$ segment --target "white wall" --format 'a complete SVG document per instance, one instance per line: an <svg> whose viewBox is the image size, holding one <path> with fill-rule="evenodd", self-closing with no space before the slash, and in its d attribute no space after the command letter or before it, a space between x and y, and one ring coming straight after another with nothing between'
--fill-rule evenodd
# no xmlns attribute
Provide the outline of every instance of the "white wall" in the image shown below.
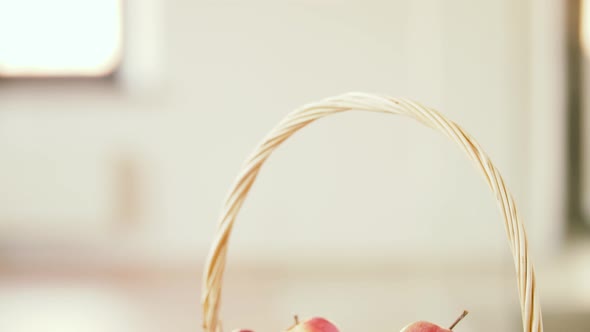
<svg viewBox="0 0 590 332"><path fill-rule="evenodd" d="M7 241L25 238L41 241L63 240L62 232L75 230L77 241L102 245L104 239L118 255L142 255L170 260L196 260L204 258L213 233L221 202L243 159L268 130L292 109L310 101L350 91L374 92L413 98L441 110L476 136L501 170L527 218L531 213L531 116L531 60L529 3L516 1L313 1L287 2L267 1L179 1L160 3L154 0L144 14L132 8L143 8L139 1L129 3L131 47L127 64L142 64L122 70L121 84L92 85L60 83L1 82L0 91L0 203L0 231ZM368 258L380 261L397 258L403 261L419 258L509 261L508 248L493 197L469 162L451 142L410 120L352 112L323 120L298 133L266 164L239 219L232 242L232 261L252 259L297 262L315 260ZM116 175L119 158L130 159L137 176L139 210L133 212L131 231L113 234L114 224L123 217L117 213ZM527 222L536 243L556 239L549 226L562 222L556 218ZM549 196L556 206L544 207L555 211L560 197ZM140 24L151 29L141 35Z"/></svg>

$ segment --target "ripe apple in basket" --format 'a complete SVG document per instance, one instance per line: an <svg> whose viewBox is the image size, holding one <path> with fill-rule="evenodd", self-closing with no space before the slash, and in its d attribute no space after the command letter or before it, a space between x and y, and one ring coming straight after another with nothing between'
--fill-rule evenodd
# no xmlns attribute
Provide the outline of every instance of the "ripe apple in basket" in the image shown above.
<svg viewBox="0 0 590 332"><path fill-rule="evenodd" d="M316 317L310 319L303 322L299 322L298 316L295 316L295 324L288 328L285 332L339 332L338 328L331 322L324 318ZM253 332L252 330L242 329L234 330L234 332Z"/></svg>
<svg viewBox="0 0 590 332"><path fill-rule="evenodd" d="M460 317L448 328L443 328L439 326L429 322L421 321L415 322L403 328L400 332L451 332L454 327L468 314L468 311L464 311Z"/></svg>
<svg viewBox="0 0 590 332"><path fill-rule="evenodd" d="M339 329L331 322L326 319L319 317L315 317L301 323L296 315L295 317L295 325L294 325L287 329L287 332L339 332ZM400 332L452 332L452 330L468 313L468 311L464 311L460 317L447 329L429 322L421 321L415 322L403 328ZM250 330L240 329L233 332L253 332Z"/></svg>
<svg viewBox="0 0 590 332"><path fill-rule="evenodd" d="M319 317L315 317L300 323L298 318L299 317L295 316L295 324L286 331L289 332L339 332L339 329L331 322L324 318Z"/></svg>

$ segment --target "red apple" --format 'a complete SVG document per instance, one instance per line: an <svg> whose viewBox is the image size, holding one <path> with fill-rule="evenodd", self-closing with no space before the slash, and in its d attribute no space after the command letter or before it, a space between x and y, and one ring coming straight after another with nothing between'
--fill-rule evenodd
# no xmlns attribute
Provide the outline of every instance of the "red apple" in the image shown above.
<svg viewBox="0 0 590 332"><path fill-rule="evenodd" d="M401 332L450 332L451 330L444 328L429 322L419 321L420 322L415 322L407 326L400 331Z"/></svg>
<svg viewBox="0 0 590 332"><path fill-rule="evenodd" d="M297 317L296 320L296 324L289 329L288 328L288 332L339 332L338 328L331 322L323 318L315 317L299 324Z"/></svg>
<svg viewBox="0 0 590 332"><path fill-rule="evenodd" d="M448 328L443 328L439 326L429 322L421 321L415 322L403 328L400 332L452 332L452 330L468 313L468 311L464 311L460 317Z"/></svg>

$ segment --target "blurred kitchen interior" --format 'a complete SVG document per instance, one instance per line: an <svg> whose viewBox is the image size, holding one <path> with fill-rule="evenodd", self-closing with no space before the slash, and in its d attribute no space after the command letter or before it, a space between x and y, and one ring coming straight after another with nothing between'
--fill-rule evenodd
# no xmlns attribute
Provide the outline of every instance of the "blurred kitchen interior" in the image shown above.
<svg viewBox="0 0 590 332"><path fill-rule="evenodd" d="M477 138L503 174L527 223L547 331L588 331L590 326L590 105L584 98L590 95L590 0L444 0L346 1L324 0L278 1L138 0L0 0L0 332L61 332L200 331L201 272L224 196L244 159L264 135L288 112L306 103L353 90L412 98L442 111ZM224 329L245 327L260 331L278 331L292 325L292 314L328 316L344 331L396 331L415 319L431 320L447 326L465 308L472 312L454 331L519 331L521 325L514 271L501 217L490 191L464 155L449 140L409 119L353 112L318 121L293 137L267 162L242 211L232 238L223 305Z"/></svg>

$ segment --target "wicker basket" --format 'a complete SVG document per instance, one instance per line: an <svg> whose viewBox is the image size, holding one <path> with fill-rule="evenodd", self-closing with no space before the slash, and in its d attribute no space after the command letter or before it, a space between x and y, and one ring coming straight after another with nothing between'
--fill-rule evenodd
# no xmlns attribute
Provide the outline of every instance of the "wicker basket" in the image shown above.
<svg viewBox="0 0 590 332"><path fill-rule="evenodd" d="M359 93L349 93L339 96L330 98L304 106L287 115L256 148L253 153L246 161L226 199L212 246L204 271L202 291L203 319L203 328L205 332L221 332L220 309L222 282L226 261L228 242L235 219L243 203L263 164L279 145L300 129L318 119L329 115L352 110L356 110L404 115L415 119L427 126L438 130L457 143L481 172L489 187L494 193L504 220L505 229L509 240L516 270L523 328L523 332L536 332L543 331L541 310L536 289L535 273L529 255L525 226L519 219L515 203L500 174L487 155L475 140L457 124L449 120L437 111L410 100Z"/></svg>

